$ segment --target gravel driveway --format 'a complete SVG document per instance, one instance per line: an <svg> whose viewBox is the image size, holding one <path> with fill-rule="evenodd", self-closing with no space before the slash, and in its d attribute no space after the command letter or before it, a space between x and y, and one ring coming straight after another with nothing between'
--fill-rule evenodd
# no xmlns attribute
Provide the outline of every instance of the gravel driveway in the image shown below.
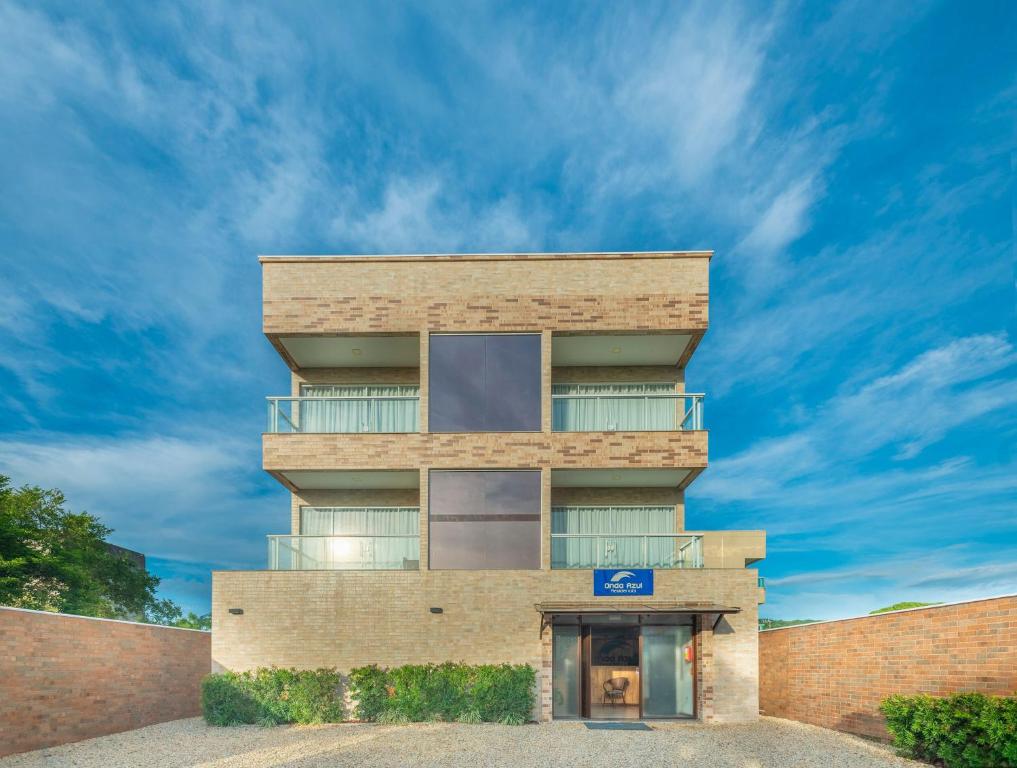
<svg viewBox="0 0 1017 768"><path fill-rule="evenodd" d="M111 768L147 766L154 768L263 768L345 766L423 766L477 768L485 766L520 768L557 765L624 768L705 765L714 768L871 768L924 765L896 757L887 747L832 731L776 718L763 718L755 725L654 724L652 731L594 731L575 721L523 726L432 724L389 726L362 724L307 726L212 728L197 717L0 759L0 768Z"/></svg>

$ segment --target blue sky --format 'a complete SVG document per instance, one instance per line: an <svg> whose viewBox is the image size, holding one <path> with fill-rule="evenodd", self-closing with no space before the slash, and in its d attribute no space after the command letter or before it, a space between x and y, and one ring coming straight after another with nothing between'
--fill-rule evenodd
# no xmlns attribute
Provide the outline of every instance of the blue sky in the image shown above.
<svg viewBox="0 0 1017 768"><path fill-rule="evenodd" d="M258 469L265 396L286 391L288 371L261 334L258 253L713 249L711 328L687 371L690 390L707 392L712 466L687 494L689 528L767 528L768 616L825 618L853 614L902 599L947 600L1017 591L1017 375L1013 166L1017 10L1012 3L695 4L567 3L523 5L326 3L110 5L0 2L0 268L0 470L21 482L62 488L74 509L92 511L116 529L113 541L145 552L166 596L202 612L209 606L209 568L264 568L265 534L286 531L287 493Z"/></svg>

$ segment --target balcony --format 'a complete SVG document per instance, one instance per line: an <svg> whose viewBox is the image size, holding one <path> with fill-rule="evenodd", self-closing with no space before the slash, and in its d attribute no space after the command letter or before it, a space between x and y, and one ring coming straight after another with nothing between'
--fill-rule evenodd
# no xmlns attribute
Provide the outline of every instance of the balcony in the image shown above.
<svg viewBox="0 0 1017 768"><path fill-rule="evenodd" d="M702 534L654 534L632 535L551 533L551 569L638 568L670 569L703 567Z"/></svg>
<svg viewBox="0 0 1017 768"><path fill-rule="evenodd" d="M703 429L703 394L654 393L614 393L601 394L585 393L552 393L552 429L557 432L619 431L682 431Z"/></svg>
<svg viewBox="0 0 1017 768"><path fill-rule="evenodd" d="M273 434L299 433L308 434L365 433L415 433L419 431L419 394L399 394L399 395L268 397L268 417L267 432Z"/></svg>
<svg viewBox="0 0 1017 768"><path fill-rule="evenodd" d="M302 571L307 570L419 570L420 540L419 534L401 535L362 535L320 536L268 535L268 570Z"/></svg>

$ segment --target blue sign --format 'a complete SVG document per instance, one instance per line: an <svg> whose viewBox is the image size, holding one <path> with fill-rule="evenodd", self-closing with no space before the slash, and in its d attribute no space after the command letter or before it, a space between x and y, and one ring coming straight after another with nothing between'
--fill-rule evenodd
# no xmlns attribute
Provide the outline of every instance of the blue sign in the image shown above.
<svg viewBox="0 0 1017 768"><path fill-rule="evenodd" d="M595 569L594 574L594 596L614 596L653 595L653 569Z"/></svg>

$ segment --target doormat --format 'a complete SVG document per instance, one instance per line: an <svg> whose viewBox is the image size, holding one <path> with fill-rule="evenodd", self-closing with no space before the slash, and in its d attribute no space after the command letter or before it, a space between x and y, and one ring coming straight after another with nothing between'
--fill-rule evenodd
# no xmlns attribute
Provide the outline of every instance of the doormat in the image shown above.
<svg viewBox="0 0 1017 768"><path fill-rule="evenodd" d="M586 728L593 730L629 730L650 731L654 729L642 722L584 722Z"/></svg>

